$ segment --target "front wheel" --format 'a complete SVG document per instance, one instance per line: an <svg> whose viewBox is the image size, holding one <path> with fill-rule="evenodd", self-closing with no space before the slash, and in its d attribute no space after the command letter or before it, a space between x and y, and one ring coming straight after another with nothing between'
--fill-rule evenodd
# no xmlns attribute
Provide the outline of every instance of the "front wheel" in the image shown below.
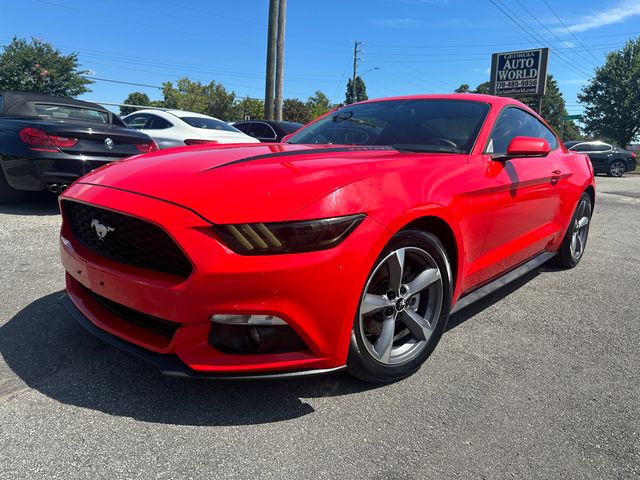
<svg viewBox="0 0 640 480"><path fill-rule="evenodd" d="M451 267L445 250L438 238L426 232L415 230L405 230L394 235L377 260L367 279L354 322L347 366L350 373L363 380L371 382L392 382L406 377L417 371L434 349L442 334L449 316L451 299Z"/></svg>
<svg viewBox="0 0 640 480"><path fill-rule="evenodd" d="M625 163L619 160L615 160L617 161L612 162L609 167L607 172L607 176L620 177L625 173L626 169Z"/></svg>

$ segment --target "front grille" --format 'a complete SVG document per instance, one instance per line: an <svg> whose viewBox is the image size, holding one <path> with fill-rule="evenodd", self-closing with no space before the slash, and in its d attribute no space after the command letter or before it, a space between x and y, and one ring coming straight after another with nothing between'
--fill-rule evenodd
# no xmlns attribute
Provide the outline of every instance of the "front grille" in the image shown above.
<svg viewBox="0 0 640 480"><path fill-rule="evenodd" d="M133 217L77 202L65 200L62 204L66 218L76 239L88 248L102 256L124 263L147 269L171 274L186 278L191 273L192 267L186 256L166 232L156 225Z"/></svg>
<svg viewBox="0 0 640 480"><path fill-rule="evenodd" d="M124 320L144 328L155 332L165 337L172 338L179 327L179 324L166 320L143 313L125 306L101 296L83 286L83 289L106 308L120 318Z"/></svg>

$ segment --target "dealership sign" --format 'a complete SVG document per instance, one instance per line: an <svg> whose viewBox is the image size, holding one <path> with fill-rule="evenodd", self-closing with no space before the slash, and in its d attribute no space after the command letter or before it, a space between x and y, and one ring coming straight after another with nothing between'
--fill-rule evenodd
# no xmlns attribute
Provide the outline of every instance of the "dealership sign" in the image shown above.
<svg viewBox="0 0 640 480"><path fill-rule="evenodd" d="M539 96L544 95L546 87L547 67L549 48L537 49L493 54L491 68L491 91L494 95L515 97L524 96Z"/></svg>

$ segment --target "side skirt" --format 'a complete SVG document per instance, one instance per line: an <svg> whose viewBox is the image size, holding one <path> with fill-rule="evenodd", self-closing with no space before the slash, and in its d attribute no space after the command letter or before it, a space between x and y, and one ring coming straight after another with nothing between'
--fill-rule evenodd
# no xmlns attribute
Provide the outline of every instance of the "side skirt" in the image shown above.
<svg viewBox="0 0 640 480"><path fill-rule="evenodd" d="M514 269L504 274L481 287L459 298L451 312L453 314L510 283L520 277L537 268L555 256L557 252L542 252Z"/></svg>

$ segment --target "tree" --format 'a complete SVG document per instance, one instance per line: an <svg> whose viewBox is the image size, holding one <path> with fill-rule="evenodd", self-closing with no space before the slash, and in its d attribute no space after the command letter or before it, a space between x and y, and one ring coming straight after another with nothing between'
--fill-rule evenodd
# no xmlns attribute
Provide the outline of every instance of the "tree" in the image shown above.
<svg viewBox="0 0 640 480"><path fill-rule="evenodd" d="M453 91L456 93L473 93L486 94L490 94L490 82L487 81L478 85L475 90L470 90L470 86L467 84L461 84L458 88Z"/></svg>
<svg viewBox="0 0 640 480"><path fill-rule="evenodd" d="M349 104L362 101L369 99L366 92L366 86L364 82L360 76L356 76L355 81L355 98L353 98L352 91L352 80L350 79L347 84L346 93L345 104Z"/></svg>
<svg viewBox="0 0 640 480"><path fill-rule="evenodd" d="M322 91L317 90L314 95L310 97L307 101L307 106L309 110L310 115L310 119L314 119L328 112L331 108L331 103L329 99Z"/></svg>
<svg viewBox="0 0 640 480"><path fill-rule="evenodd" d="M550 73L547 77L547 83L546 92L542 99L542 110L539 115L560 135L562 140L566 139L569 140L580 138L580 131L573 121L566 119L568 114L563 96L559 89L558 84ZM525 101L533 100L532 96L525 98L518 98L518 100Z"/></svg>
<svg viewBox="0 0 640 480"><path fill-rule="evenodd" d="M50 44L40 39L32 38L31 42L13 37L11 43L3 47L3 52L0 56L0 90L32 92L67 97L74 97L90 91L86 86L93 83L84 76L90 72L78 70L78 58L76 53L64 55Z"/></svg>
<svg viewBox="0 0 640 480"><path fill-rule="evenodd" d="M245 97L236 103L234 110L234 115L229 119L239 120L243 120L247 118L252 119L263 119L265 115L264 101L260 99L248 97Z"/></svg>
<svg viewBox="0 0 640 480"><path fill-rule="evenodd" d="M151 101L147 95L147 94L140 92L131 92L123 102L125 104L138 105L142 105L149 106L151 103ZM127 115L135 111L137 108L125 107L120 106L120 115L123 116Z"/></svg>
<svg viewBox="0 0 640 480"><path fill-rule="evenodd" d="M204 114L223 119L231 118L236 112L234 109L236 96L235 92L228 92L224 86L213 81L206 85L188 79L185 77L177 80L175 88L172 82L163 82L163 88L164 104L166 108L172 108L190 111Z"/></svg>
<svg viewBox="0 0 640 480"><path fill-rule="evenodd" d="M482 83L477 86L473 93L484 94L490 94L491 92L491 86L490 81L487 81Z"/></svg>
<svg viewBox="0 0 640 480"><path fill-rule="evenodd" d="M283 103L283 119L292 122L297 122L305 124L311 120L311 115L309 107L307 104L296 98L285 99Z"/></svg>
<svg viewBox="0 0 640 480"><path fill-rule="evenodd" d="M604 65L595 69L595 75L578 95L579 100L585 104L585 110L583 115L586 133L592 136L612 139L621 147L625 147L635 139L640 132L640 65L640 38L628 41L622 49L608 54Z"/></svg>

